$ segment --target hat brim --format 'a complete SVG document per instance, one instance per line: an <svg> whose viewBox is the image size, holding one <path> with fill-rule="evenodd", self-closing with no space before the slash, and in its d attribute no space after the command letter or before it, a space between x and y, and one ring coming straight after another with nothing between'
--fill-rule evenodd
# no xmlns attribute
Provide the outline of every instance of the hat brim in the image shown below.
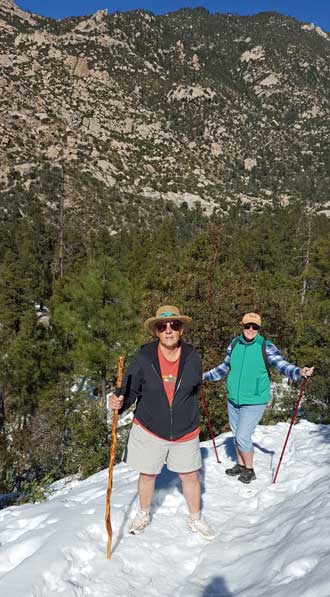
<svg viewBox="0 0 330 597"><path fill-rule="evenodd" d="M192 318L187 316L177 315L179 316L174 315L167 317L152 317L148 319L144 322L144 327L147 332L152 336L156 336L155 327L157 323L168 323L166 322L177 320L183 323L184 329L187 329L190 325Z"/></svg>
<svg viewBox="0 0 330 597"><path fill-rule="evenodd" d="M241 320L240 324L243 326L243 325L250 324L254 324L259 326L260 328L262 324L261 320L257 320L252 318L248 318L245 320Z"/></svg>

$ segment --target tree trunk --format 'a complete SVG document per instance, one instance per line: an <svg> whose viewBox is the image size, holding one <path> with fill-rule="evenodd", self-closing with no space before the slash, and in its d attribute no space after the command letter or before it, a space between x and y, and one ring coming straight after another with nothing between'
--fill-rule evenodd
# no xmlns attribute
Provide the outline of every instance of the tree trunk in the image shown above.
<svg viewBox="0 0 330 597"><path fill-rule="evenodd" d="M301 307L303 312L303 310L305 305L307 289L307 280L306 276L308 269L310 261L310 256L311 238L312 234L311 233L311 217L308 217L308 229L307 236L306 251L304 265L304 272L303 285L301 295Z"/></svg>
<svg viewBox="0 0 330 597"><path fill-rule="evenodd" d="M101 402L103 406L106 406L106 371L103 371L102 373L101 392Z"/></svg>

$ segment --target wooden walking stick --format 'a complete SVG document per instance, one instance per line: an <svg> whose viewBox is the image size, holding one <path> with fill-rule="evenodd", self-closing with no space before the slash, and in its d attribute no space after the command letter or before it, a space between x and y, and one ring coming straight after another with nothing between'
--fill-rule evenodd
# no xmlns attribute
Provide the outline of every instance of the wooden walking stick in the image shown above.
<svg viewBox="0 0 330 597"><path fill-rule="evenodd" d="M111 553L112 535L112 530L110 516L110 499L112 491L112 486L113 468L115 459L117 439L116 430L117 432L118 415L118 411L117 409L113 411L112 428L112 438L110 450L109 462L108 479L108 483L106 497L106 504L105 523L108 535L107 550L106 554L109 561ZM120 356L118 362L117 377L116 388L119 389L121 388L122 382L124 363L124 357Z"/></svg>

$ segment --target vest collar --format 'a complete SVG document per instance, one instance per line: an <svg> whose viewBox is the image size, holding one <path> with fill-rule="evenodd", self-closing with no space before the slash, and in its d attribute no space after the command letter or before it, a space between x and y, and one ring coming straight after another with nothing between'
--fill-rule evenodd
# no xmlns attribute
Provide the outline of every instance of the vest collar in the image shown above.
<svg viewBox="0 0 330 597"><path fill-rule="evenodd" d="M252 345L256 343L260 343L260 339L261 339L261 343L263 339L260 334L257 334L255 338L249 342L246 340L243 333L241 333L239 338L240 342L241 343L246 345L247 346Z"/></svg>

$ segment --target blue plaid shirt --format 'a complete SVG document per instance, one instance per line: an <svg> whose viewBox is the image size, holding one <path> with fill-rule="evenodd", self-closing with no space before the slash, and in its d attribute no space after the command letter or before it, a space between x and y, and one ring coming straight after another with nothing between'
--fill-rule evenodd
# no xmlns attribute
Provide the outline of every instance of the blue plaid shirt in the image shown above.
<svg viewBox="0 0 330 597"><path fill-rule="evenodd" d="M293 381L297 381L301 378L300 369L298 366L288 363L275 345L271 341L266 341L266 355L269 366L274 366L279 372L281 374ZM203 374L203 379L207 381L218 381L226 377L230 370L230 361L232 349L232 344L230 344L227 349L225 360L221 364Z"/></svg>

